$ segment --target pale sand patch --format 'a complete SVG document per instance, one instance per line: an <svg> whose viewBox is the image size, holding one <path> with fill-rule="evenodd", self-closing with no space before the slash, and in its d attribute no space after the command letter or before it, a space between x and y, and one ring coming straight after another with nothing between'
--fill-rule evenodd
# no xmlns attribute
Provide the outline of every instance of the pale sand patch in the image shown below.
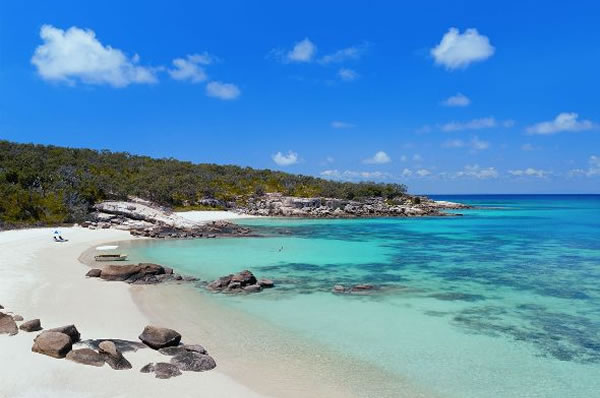
<svg viewBox="0 0 600 398"><path fill-rule="evenodd" d="M84 277L88 268L77 260L80 254L90 247L115 241L132 239L128 232L113 230L91 230L80 228L62 228L61 233L69 242L56 244L52 239L54 229L47 228L0 232L0 302L6 309L22 315L27 320L40 317L43 327L50 328L74 323L82 334L82 339L95 338L117 338L135 340L149 320L132 301L129 285L122 283L110 283ZM155 379L152 375L139 373L139 369L148 362L166 361L170 359L150 349L124 354L134 367L130 370L115 371L106 365L101 368L90 367L63 360L58 360L31 352L32 340L38 333L21 332L15 336L0 335L0 398L25 397L30 398L79 397L198 397L263 397L217 370L203 373L188 372L179 377L168 380Z"/></svg>
<svg viewBox="0 0 600 398"><path fill-rule="evenodd" d="M258 216L240 214L230 211L188 211L184 212L176 212L177 215L187 220L202 223L206 223L211 221L230 220L234 220L248 218L254 218Z"/></svg>

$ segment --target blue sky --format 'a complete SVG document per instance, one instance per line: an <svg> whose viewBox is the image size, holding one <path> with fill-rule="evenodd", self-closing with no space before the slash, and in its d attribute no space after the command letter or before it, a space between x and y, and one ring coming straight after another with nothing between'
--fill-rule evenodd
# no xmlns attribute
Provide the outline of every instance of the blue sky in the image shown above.
<svg viewBox="0 0 600 398"><path fill-rule="evenodd" d="M600 23L600 4L592 1L538 3L534 1L506 2L420 2L408 5L388 2L263 2L259 3L224 1L208 4L197 2L27 2L2 2L0 14L0 138L17 141L114 150L194 161L244 165L340 179L403 182L415 193L600 193Z"/></svg>

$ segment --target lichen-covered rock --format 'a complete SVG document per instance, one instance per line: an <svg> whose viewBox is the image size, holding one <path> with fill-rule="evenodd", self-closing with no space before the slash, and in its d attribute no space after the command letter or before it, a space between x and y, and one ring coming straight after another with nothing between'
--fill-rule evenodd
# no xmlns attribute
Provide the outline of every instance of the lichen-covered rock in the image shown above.
<svg viewBox="0 0 600 398"><path fill-rule="evenodd" d="M64 358L72 348L71 338L67 334L51 331L44 331L34 339L34 343L32 347L32 351L38 353L50 356L56 358Z"/></svg>
<svg viewBox="0 0 600 398"><path fill-rule="evenodd" d="M31 332L38 331L42 329L40 319L32 319L34 320L27 321L23 323L19 326L19 330L20 329L27 332Z"/></svg>
<svg viewBox="0 0 600 398"><path fill-rule="evenodd" d="M142 333L139 337L140 340L150 347L154 349L159 349L164 347L175 346L179 345L181 339L181 335L176 331L171 329L152 326L149 325L145 327Z"/></svg>
<svg viewBox="0 0 600 398"><path fill-rule="evenodd" d="M66 355L66 359L82 364L92 366L101 367L105 364L105 360L103 356L97 352L89 348L82 348L80 349L76 349L71 351Z"/></svg>

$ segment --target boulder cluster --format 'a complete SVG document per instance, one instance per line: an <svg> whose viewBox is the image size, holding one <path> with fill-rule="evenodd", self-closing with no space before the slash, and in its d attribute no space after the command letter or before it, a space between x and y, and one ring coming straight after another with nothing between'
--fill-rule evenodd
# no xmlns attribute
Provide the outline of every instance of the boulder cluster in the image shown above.
<svg viewBox="0 0 600 398"><path fill-rule="evenodd" d="M406 195L405 197L388 200L378 197L356 200L349 200L317 197L309 198L285 196L279 193L269 193L262 196L251 198L245 206L235 210L245 214L264 216L300 217L313 218L353 218L376 217L405 217L438 216L450 215L442 210L449 209L461 209L470 208L470 206L451 202L439 202L423 197L415 197Z"/></svg>
<svg viewBox="0 0 600 398"><path fill-rule="evenodd" d="M245 270L238 273L226 275L215 280L207 285L208 289L215 292L232 293L254 293L262 291L265 288L270 288L274 287L274 282L269 279L257 279L249 270Z"/></svg>
<svg viewBox="0 0 600 398"><path fill-rule="evenodd" d="M216 363L203 346L196 344L181 344L182 335L173 329L147 325L139 336L142 343L131 342L126 340L114 339L91 340L81 341L81 334L73 324L45 330L34 338L31 351L58 359L66 359L80 364L97 367L101 367L106 364L115 370L123 370L132 369L132 364L123 356L123 351L135 351L139 348L149 348L155 350L161 355L171 357L168 362L162 361L147 364L139 370L143 373L154 373L156 378L164 379L181 375L183 371L200 372L211 370L216 367ZM36 319L22 323L18 329L14 318L18 316L0 312L0 334L16 335L19 329L30 332L42 330L40 320Z"/></svg>
<svg viewBox="0 0 600 398"><path fill-rule="evenodd" d="M237 236L250 234L250 229L225 221L216 221L208 223L201 223L188 220L165 208L148 201L131 196L127 201L105 201L94 205L94 211L90 215L90 219L82 223L83 227L91 229L108 229L112 228L129 231L133 235L153 238L172 239L199 238L214 238L218 236Z"/></svg>

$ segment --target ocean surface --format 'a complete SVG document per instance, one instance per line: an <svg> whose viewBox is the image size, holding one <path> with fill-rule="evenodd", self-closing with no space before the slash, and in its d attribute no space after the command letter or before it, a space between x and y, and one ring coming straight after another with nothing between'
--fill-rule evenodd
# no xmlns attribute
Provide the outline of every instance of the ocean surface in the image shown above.
<svg viewBox="0 0 600 398"><path fill-rule="evenodd" d="M507 397L600 397L600 195L474 195L468 196L439 196L435 199L457 201L478 206L475 210L460 210L463 216L434 218L335 220L255 219L241 221L267 237L139 242L127 249L132 259L171 265L179 272L209 280L248 268L258 276L274 279L278 287L258 294L241 296L211 295L217 300L307 339L350 355L426 387L440 397L460 398ZM351 285L368 282L380 288L370 295L332 294L334 284Z"/></svg>

